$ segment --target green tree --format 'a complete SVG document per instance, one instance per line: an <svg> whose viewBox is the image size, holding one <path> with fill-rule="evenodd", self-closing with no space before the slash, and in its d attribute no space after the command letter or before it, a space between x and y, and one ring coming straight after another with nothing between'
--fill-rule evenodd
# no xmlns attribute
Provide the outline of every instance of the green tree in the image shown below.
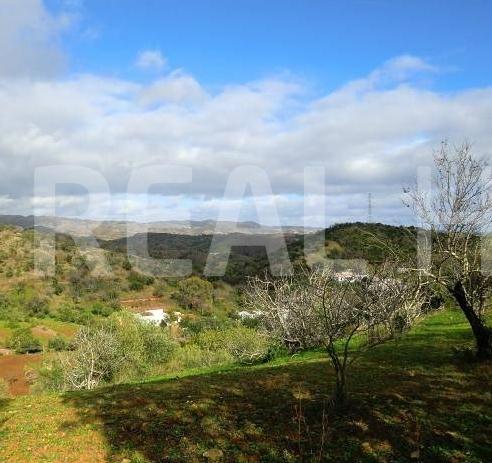
<svg viewBox="0 0 492 463"><path fill-rule="evenodd" d="M211 283L196 276L193 276L186 279L179 281L177 285L177 292L175 293L175 297L180 304L188 309L199 310L203 314L206 309L210 307L213 295L213 286Z"/></svg>
<svg viewBox="0 0 492 463"><path fill-rule="evenodd" d="M30 328L19 328L13 332L7 343L7 347L14 350L17 353L21 354L38 352L42 350L41 344L32 334Z"/></svg>

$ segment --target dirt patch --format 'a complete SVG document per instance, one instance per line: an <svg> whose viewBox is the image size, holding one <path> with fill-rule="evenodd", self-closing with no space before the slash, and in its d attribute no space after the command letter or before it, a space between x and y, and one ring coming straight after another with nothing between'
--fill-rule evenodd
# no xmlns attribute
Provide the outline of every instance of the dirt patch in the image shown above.
<svg viewBox="0 0 492 463"><path fill-rule="evenodd" d="M31 330L32 334L36 337L49 339L53 338L57 336L57 332L47 327L42 325L38 325L38 326L32 328Z"/></svg>
<svg viewBox="0 0 492 463"><path fill-rule="evenodd" d="M4 379L9 386L10 393L15 396L24 395L29 394L30 386L25 374L26 368L30 365L35 364L40 362L42 358L42 354L35 354L31 355L8 355L0 356L0 378Z"/></svg>

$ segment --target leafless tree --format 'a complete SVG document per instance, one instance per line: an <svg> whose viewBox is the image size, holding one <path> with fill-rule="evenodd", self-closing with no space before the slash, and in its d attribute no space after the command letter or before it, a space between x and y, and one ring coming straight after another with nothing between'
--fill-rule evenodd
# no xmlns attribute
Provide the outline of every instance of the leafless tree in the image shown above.
<svg viewBox="0 0 492 463"><path fill-rule="evenodd" d="M113 330L109 327L102 326L95 329L87 327L83 327L78 333L74 341L74 351L61 355L60 357L64 378L65 388L70 389L94 389L102 382L110 380L121 364L125 360L125 356L116 336Z"/></svg>
<svg viewBox="0 0 492 463"><path fill-rule="evenodd" d="M409 327L419 315L423 300L419 280L393 263L383 263L369 270L367 274L358 276L350 281L339 281L331 270L317 269L292 276L274 279L253 278L250 282L246 300L250 307L261 312L265 327L276 337L292 348L302 349L321 346L325 348L335 371L336 380L333 397L334 404L338 407L344 405L346 398L346 380L348 367L368 349L392 339Z"/></svg>
<svg viewBox="0 0 492 463"><path fill-rule="evenodd" d="M434 155L435 171L430 192L423 191L417 186L406 191L410 199L408 203L422 222L423 227L428 230L432 247L430 263L418 269L432 281L442 286L454 299L465 315L471 327L476 341L477 355L479 359L492 359L492 331L486 324L484 311L492 288L492 279L484 270L484 237L490 229L492 215L491 176L485 160L473 157L471 147L468 143L452 148L445 141Z"/></svg>

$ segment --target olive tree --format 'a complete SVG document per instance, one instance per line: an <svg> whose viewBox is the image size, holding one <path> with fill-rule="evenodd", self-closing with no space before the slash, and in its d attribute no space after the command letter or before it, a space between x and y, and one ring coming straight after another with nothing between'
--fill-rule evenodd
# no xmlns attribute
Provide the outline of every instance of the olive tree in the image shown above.
<svg viewBox="0 0 492 463"><path fill-rule="evenodd" d="M452 149L447 143L442 143L441 148L434 155L435 172L431 182L430 192L416 186L406 191L409 197L408 206L412 207L423 226L429 232L432 249L427 263L417 270L447 291L461 309L469 323L476 342L476 354L478 359L492 359L492 329L486 325L485 314L485 305L490 295L492 284L491 276L484 270L485 244L483 239L490 230L492 215L492 197L490 189L492 180L487 164L484 160L473 157L470 145L466 143Z"/></svg>
<svg viewBox="0 0 492 463"><path fill-rule="evenodd" d="M423 298L420 282L411 275L392 263L384 263L368 270L367 274L360 274L348 281L340 281L335 273L328 269L317 269L275 279L263 279L256 277L250 281L246 299L248 305L261 312L264 325L269 332L292 349L300 349L324 347L335 371L335 386L333 394L334 405L338 407L346 402L346 382L348 367L359 358L363 352L396 337L410 327L420 314Z"/></svg>

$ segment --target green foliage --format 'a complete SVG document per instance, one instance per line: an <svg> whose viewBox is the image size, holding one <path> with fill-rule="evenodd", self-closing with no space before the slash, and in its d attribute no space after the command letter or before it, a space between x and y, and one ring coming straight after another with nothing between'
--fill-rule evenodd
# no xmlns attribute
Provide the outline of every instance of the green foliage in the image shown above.
<svg viewBox="0 0 492 463"><path fill-rule="evenodd" d="M213 286L211 283L196 276L193 276L179 281L177 285L177 290L174 296L179 303L185 308L193 310L199 310L203 313L205 309L209 308L212 302L213 292Z"/></svg>
<svg viewBox="0 0 492 463"><path fill-rule="evenodd" d="M219 318L215 316L208 316L206 317L186 318L182 320L180 325L186 333L192 336L204 331L209 330L218 330L225 329L229 327L234 325L234 321L230 319L226 318Z"/></svg>
<svg viewBox="0 0 492 463"><path fill-rule="evenodd" d="M10 337L7 342L7 347L14 350L17 353L21 354L38 352L42 350L41 342L35 338L32 334L30 328L19 328L14 331Z"/></svg>
<svg viewBox="0 0 492 463"><path fill-rule="evenodd" d="M56 317L60 321L73 323L81 325L86 325L90 323L94 318L90 312L79 305L70 303L63 303L52 316Z"/></svg>
<svg viewBox="0 0 492 463"><path fill-rule="evenodd" d="M102 383L109 383L140 379L150 372L155 365L167 363L176 347L176 343L170 339L167 330L138 320L134 315L126 312L111 315L107 320L98 324L81 328L71 346L72 350L44 365L40 370L41 382L41 387L53 390L78 389L93 388Z"/></svg>
<svg viewBox="0 0 492 463"><path fill-rule="evenodd" d="M52 282L51 282L54 294L56 295L60 295L63 291L64 290L63 285L61 285L59 281L55 278L52 278Z"/></svg>
<svg viewBox="0 0 492 463"><path fill-rule="evenodd" d="M198 345L194 344L186 344L175 351L168 365L169 371L174 372L189 369L226 365L234 363L233 357L224 349L211 350L202 348Z"/></svg>
<svg viewBox="0 0 492 463"><path fill-rule="evenodd" d="M256 330L242 326L237 326L224 330L214 330L204 331L198 334L194 340L194 343L204 350L211 351L216 351L225 350L237 363L244 364L252 364L261 362L266 360L269 356L271 343L269 339L266 335Z"/></svg>
<svg viewBox="0 0 492 463"><path fill-rule="evenodd" d="M57 336L53 338L48 341L48 348L53 351L59 352L63 351L68 350L69 346L69 344L63 336L57 335Z"/></svg>
<svg viewBox="0 0 492 463"><path fill-rule="evenodd" d="M60 362L60 358L51 358L44 361L39 365L35 369L37 380L31 388L32 392L57 391L63 391L65 388L65 375L62 363Z"/></svg>
<svg viewBox="0 0 492 463"><path fill-rule="evenodd" d="M97 316L107 317L111 315L114 311L114 308L100 301L96 301L91 305L90 310L93 315L99 315Z"/></svg>
<svg viewBox="0 0 492 463"><path fill-rule="evenodd" d="M49 309L47 300L38 296L34 296L25 302L25 310L28 317L32 317L41 318L47 316L49 313Z"/></svg>
<svg viewBox="0 0 492 463"><path fill-rule="evenodd" d="M144 275L134 271L132 271L128 276L128 285L130 290L134 291L138 291L142 290L146 286L151 285L154 281L154 277Z"/></svg>
<svg viewBox="0 0 492 463"><path fill-rule="evenodd" d="M108 322L114 331L116 337L123 353L125 357L122 368L119 372L119 379L129 379L142 376L154 366L160 363L164 363L169 360L176 346L175 342L170 339L166 329L138 320L134 315L126 312L122 312L112 316Z"/></svg>

